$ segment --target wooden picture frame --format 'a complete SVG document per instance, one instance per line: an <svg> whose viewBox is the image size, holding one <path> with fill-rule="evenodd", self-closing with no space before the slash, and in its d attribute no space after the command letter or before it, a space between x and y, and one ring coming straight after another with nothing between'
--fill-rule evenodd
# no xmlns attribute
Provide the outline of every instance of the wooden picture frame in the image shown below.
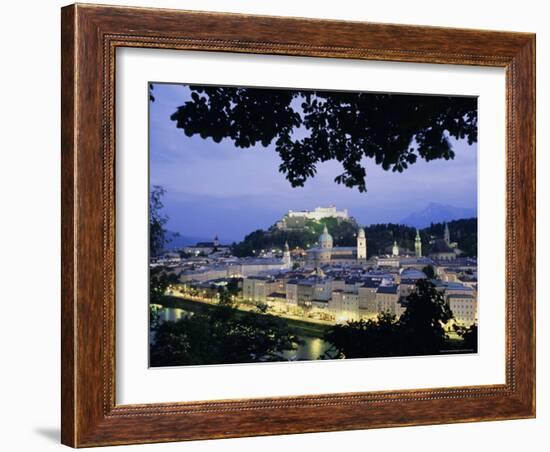
<svg viewBox="0 0 550 452"><path fill-rule="evenodd" d="M62 433L62 443L75 447L189 440L493 420L528 418L535 417L535 38L534 34L366 23L75 4L62 8ZM502 67L506 69L506 384L498 385L355 393L200 402L180 402L140 405L116 405L115 400L115 104L115 50L119 47L137 47L337 58Z"/></svg>

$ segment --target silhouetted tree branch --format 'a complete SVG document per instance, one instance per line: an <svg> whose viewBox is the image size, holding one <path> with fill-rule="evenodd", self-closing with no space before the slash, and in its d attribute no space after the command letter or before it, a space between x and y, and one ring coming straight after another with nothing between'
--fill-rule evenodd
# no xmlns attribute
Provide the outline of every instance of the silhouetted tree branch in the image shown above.
<svg viewBox="0 0 550 452"><path fill-rule="evenodd" d="M279 168L294 188L303 186L306 180L316 174L318 163L333 160L340 162L344 171L334 179L338 183L366 191L364 158L369 158L386 170L402 172L418 160L451 159L455 156L448 138L465 139L471 144L477 141L477 101L475 97L409 95L328 91L225 87L210 87L190 85L191 98L178 108L171 118L189 137L196 135L213 140L218 143L225 139L231 140L237 148L246 148L260 144L265 147L273 144L282 161Z"/></svg>

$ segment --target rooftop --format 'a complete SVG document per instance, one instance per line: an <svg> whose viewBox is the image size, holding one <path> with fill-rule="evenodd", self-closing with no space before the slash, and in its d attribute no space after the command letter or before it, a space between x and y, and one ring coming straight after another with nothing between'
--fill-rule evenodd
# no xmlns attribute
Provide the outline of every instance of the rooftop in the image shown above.
<svg viewBox="0 0 550 452"><path fill-rule="evenodd" d="M280 259L268 258L246 258L248 259L243 259L237 264L244 265L282 265L282 261Z"/></svg>
<svg viewBox="0 0 550 452"><path fill-rule="evenodd" d="M399 286L397 285L391 285L387 286L379 286L377 293L392 294L397 294L398 292Z"/></svg>
<svg viewBox="0 0 550 452"><path fill-rule="evenodd" d="M378 288L380 285L380 281L378 281L371 279L367 279L369 280L366 280L362 286L362 287L371 288Z"/></svg>
<svg viewBox="0 0 550 452"><path fill-rule="evenodd" d="M357 249L357 247L353 246L339 246L331 248L333 249L331 250L335 251L356 251Z"/></svg>

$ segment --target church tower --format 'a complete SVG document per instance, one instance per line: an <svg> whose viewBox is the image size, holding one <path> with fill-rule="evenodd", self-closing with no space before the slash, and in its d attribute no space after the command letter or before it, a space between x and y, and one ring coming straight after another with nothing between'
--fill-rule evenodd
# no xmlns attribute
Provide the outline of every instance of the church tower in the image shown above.
<svg viewBox="0 0 550 452"><path fill-rule="evenodd" d="M392 255L394 256L398 256L399 254L399 248L396 241L394 241L392 249Z"/></svg>
<svg viewBox="0 0 550 452"><path fill-rule="evenodd" d="M415 245L415 256L417 257L421 257L422 255L422 247L420 234L418 229L416 229Z"/></svg>
<svg viewBox="0 0 550 452"><path fill-rule="evenodd" d="M451 241L450 240L450 233L447 222L446 224L445 222L444 237L444 239L447 244L448 245L449 245Z"/></svg>
<svg viewBox="0 0 550 452"><path fill-rule="evenodd" d="M365 232L363 228L360 228L358 232L357 241L357 259L359 260L363 260L367 258L367 246Z"/></svg>
<svg viewBox="0 0 550 452"><path fill-rule="evenodd" d="M288 242L285 242L283 254L283 258L282 260L285 267L285 268L290 269L292 265L292 262L289 247Z"/></svg>

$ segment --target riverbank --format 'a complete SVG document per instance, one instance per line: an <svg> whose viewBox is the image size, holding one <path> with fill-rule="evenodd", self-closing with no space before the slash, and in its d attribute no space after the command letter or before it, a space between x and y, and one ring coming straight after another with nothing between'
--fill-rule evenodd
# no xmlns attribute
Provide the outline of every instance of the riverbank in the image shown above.
<svg viewBox="0 0 550 452"><path fill-rule="evenodd" d="M322 339L331 326L319 323L316 323L264 313L256 312L249 310L241 310L237 309L237 315L248 315L269 317L285 322L294 334L308 336ZM217 305L180 297L167 295L163 297L162 307L175 308L194 311L199 310L202 312L211 312L219 308Z"/></svg>

